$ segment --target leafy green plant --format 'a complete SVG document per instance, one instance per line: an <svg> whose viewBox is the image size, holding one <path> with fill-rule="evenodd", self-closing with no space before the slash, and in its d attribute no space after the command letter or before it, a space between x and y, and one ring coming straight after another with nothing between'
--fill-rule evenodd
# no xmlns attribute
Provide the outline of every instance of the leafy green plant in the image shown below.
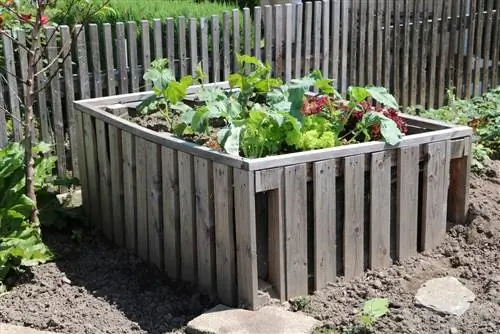
<svg viewBox="0 0 500 334"><path fill-rule="evenodd" d="M291 299L289 303L293 311L295 312L304 310L310 303L311 301L309 297L305 296L301 296L299 297L298 297Z"/></svg>
<svg viewBox="0 0 500 334"><path fill-rule="evenodd" d="M370 330L374 327L373 326L378 319L383 316L389 312L389 300L386 298L374 298L369 300L364 303L363 308L359 316L359 322L363 325L365 329Z"/></svg>

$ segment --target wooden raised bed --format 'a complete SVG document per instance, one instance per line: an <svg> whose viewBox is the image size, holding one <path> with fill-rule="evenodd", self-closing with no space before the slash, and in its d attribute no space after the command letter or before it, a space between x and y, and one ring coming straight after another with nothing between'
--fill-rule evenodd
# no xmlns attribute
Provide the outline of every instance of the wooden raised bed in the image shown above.
<svg viewBox="0 0 500 334"><path fill-rule="evenodd" d="M371 142L327 149L254 159L238 158L181 140L170 135L149 130L127 120L127 106L135 105L151 93L137 93L75 102L84 207L90 220L98 226L109 239L132 250L164 271L169 278L192 282L203 291L216 294L223 303L254 309L260 305L259 280L266 281L272 286L271 293L281 300L303 295L324 287L337 276L354 277L368 268L384 267L438 245L446 231L448 221L457 224L465 223L468 205L468 179L470 166L472 129L466 127L449 125L404 115L410 132L397 147L391 147L382 142Z"/></svg>

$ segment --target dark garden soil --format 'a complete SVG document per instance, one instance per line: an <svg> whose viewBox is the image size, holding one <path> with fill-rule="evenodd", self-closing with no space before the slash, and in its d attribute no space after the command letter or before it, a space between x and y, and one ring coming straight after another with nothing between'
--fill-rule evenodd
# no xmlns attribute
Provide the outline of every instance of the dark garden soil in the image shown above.
<svg viewBox="0 0 500 334"><path fill-rule="evenodd" d="M303 311L319 319L325 324L338 329L352 324L360 307L365 300L375 297L387 297L390 301L390 313L376 322L375 333L500 333L500 161L494 161L489 171L483 177L471 176L471 210L469 227L457 226L452 229L440 247L433 251L419 256L385 270L368 273L361 278L348 282L338 281L312 296ZM134 256L109 244L106 240L87 231L80 244L73 241L65 234L46 232L45 237L48 243L59 256L56 261L33 268L30 274L25 274L8 293L0 296L0 321L14 324L66 333L161 333L181 331L189 320L215 304L188 286L172 285L162 279L158 271L148 267ZM414 295L422 283L429 279L450 275L457 278L477 295L469 310L459 318L441 315L414 305Z"/></svg>

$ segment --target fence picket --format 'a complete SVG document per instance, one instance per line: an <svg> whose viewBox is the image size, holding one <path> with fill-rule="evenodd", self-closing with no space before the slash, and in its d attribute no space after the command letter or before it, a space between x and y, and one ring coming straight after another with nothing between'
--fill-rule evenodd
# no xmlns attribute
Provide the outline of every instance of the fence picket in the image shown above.
<svg viewBox="0 0 500 334"><path fill-rule="evenodd" d="M499 43L495 43L497 44L492 44L493 48L492 53L492 65L491 78L492 86L499 85L500 83L497 76L498 74L498 67L497 65L500 61L500 48ZM493 18L494 24L492 41L498 41L500 37L500 8L497 8L495 13L494 20Z"/></svg>
<svg viewBox="0 0 500 334"><path fill-rule="evenodd" d="M17 78L13 42L14 37L10 31L5 31L2 35L4 50L5 64L7 80L7 85L9 93L9 107L6 112L10 114L13 126L14 140L20 142L22 138L21 114L20 110L22 102L18 90ZM40 65L43 62L39 61Z"/></svg>
<svg viewBox="0 0 500 334"><path fill-rule="evenodd" d="M418 47L421 29L420 18L418 14L420 1L413 1L413 16L411 32L411 36L412 40L410 49L411 59L410 64L411 68L410 75L410 85L409 83L410 91L408 92L409 96L409 105L414 106L417 102L418 80L419 58L419 47Z"/></svg>
<svg viewBox="0 0 500 334"><path fill-rule="evenodd" d="M283 77L283 32L283 6L277 4L274 8L274 22L275 26L273 30L274 32L275 47L274 66L273 70L275 75L279 77Z"/></svg>
<svg viewBox="0 0 500 334"><path fill-rule="evenodd" d="M302 36L303 9L303 5L304 4L300 3L296 5L296 10L295 12L297 16L295 20L296 20L295 37L295 58L294 73L293 78L297 78L301 77L302 73L301 68L302 70L302 57L303 53L302 44L302 40L303 40Z"/></svg>
<svg viewBox="0 0 500 334"><path fill-rule="evenodd" d="M252 55L251 46L251 38L252 26L251 22L250 11L248 8L244 8L243 13L243 28L244 34L243 38L244 50L244 54L248 55ZM235 59L235 63L237 67L237 65L236 58ZM244 69L246 70L249 68L247 67ZM235 67L235 70L239 68ZM257 25L257 22L254 23ZM256 32L253 33L256 34Z"/></svg>
<svg viewBox="0 0 500 334"><path fill-rule="evenodd" d="M444 1L443 4L440 25L440 43L439 54L440 60L438 85L437 90L438 94L437 99L437 105L442 106L444 102L445 93L446 89L450 86L450 82L446 82L446 71L449 67L450 51L449 49L450 45L450 37L448 31L448 26L449 22L448 17L448 13L450 9L449 2Z"/></svg>
<svg viewBox="0 0 500 334"><path fill-rule="evenodd" d="M322 4L322 32L321 36L322 42L322 52L319 59L323 61L321 66L322 72L324 77L329 78L330 50L330 14L331 16L330 9L330 0L323 0Z"/></svg>
<svg viewBox="0 0 500 334"><path fill-rule="evenodd" d="M285 7L285 19L284 17L285 23L285 56L284 79L286 83L289 83L292 77L292 47L293 29L292 31L293 9L292 4L286 4Z"/></svg>
<svg viewBox="0 0 500 334"><path fill-rule="evenodd" d="M239 69L236 57L236 54L241 53L240 46L240 21L239 10L237 9L233 9L232 12L232 47L233 58L232 59L233 66L231 67L233 72L237 72ZM251 53L247 53L245 50L245 54L249 54Z"/></svg>
<svg viewBox="0 0 500 334"><path fill-rule="evenodd" d="M89 30L91 61L92 79L93 97L102 97L101 67L101 58L99 40L98 28L97 24L89 24Z"/></svg>
<svg viewBox="0 0 500 334"><path fill-rule="evenodd" d="M321 19L322 15L322 1L314 1L314 11L313 13L314 17L319 19L312 21L314 22L313 41L314 39L313 48L313 70L321 70L321 63L320 59L321 49L322 43L321 45L322 31L322 23Z"/></svg>
<svg viewBox="0 0 500 334"><path fill-rule="evenodd" d="M384 59L383 74L384 72L383 84L387 89L391 89L390 82L391 84L391 68L392 64L391 51L391 11L393 7L393 1L389 0L385 0L384 30L384 45L383 49L384 55Z"/></svg>
<svg viewBox="0 0 500 334"><path fill-rule="evenodd" d="M220 81L220 50L219 21L219 17L216 15L212 15L211 20L212 45L212 82L216 82Z"/></svg>
<svg viewBox="0 0 500 334"><path fill-rule="evenodd" d="M474 57L473 64L474 62L473 91L472 91L474 95L479 95L481 92L480 80L481 74L481 67L485 65L482 52L482 44L484 36L484 30L483 32L484 22L484 16L483 12L484 8L484 0L478 0L478 7L476 8L477 16L476 36L474 50Z"/></svg>
<svg viewBox="0 0 500 334"><path fill-rule="evenodd" d="M124 94L129 93L129 83L127 63L127 52L125 36L125 30L123 22L118 22L115 27L116 31L116 37L115 39L116 43L117 61L117 65L119 72L119 88L120 94Z"/></svg>
<svg viewBox="0 0 500 334"><path fill-rule="evenodd" d="M411 13L410 8L410 0L404 0L404 7L403 30L403 37L404 39L403 44L402 61L401 88L401 95L400 99L403 109L407 109L409 102L409 97L410 63L410 45L411 41L410 36L410 17Z"/></svg>
<svg viewBox="0 0 500 334"><path fill-rule="evenodd" d="M103 24L104 44L105 60L107 84L107 92L110 96L116 94L116 84L115 69L113 49L113 42L112 36L111 25L107 23Z"/></svg>
<svg viewBox="0 0 500 334"><path fill-rule="evenodd" d="M378 29L376 23L377 19L376 12L376 4L375 0L367 0L367 14L364 16L367 16L366 33L366 54L364 63L366 70L365 84L370 85L374 85L374 68L376 71L375 49L375 45L374 47L376 33Z"/></svg>
<svg viewBox="0 0 500 334"><path fill-rule="evenodd" d="M304 51L303 56L304 60L302 65L303 67L303 73L306 74L310 72L311 68L311 49L312 27L312 20L313 22L312 14L313 16L312 9L312 2L305 2L305 18L304 22L305 26L304 37Z"/></svg>
<svg viewBox="0 0 500 334"><path fill-rule="evenodd" d="M341 36L341 69L339 75L342 81L338 84L338 88L343 92L347 91L348 79L348 46L349 48L348 39L349 19L348 3L346 0L342 0L341 20L342 21L341 30L342 35Z"/></svg>
<svg viewBox="0 0 500 334"><path fill-rule="evenodd" d="M196 69L198 65L198 40L197 27L197 23L196 19L192 18L191 17L189 24L189 32L190 48L189 48L191 63L190 74L194 74Z"/></svg>
<svg viewBox="0 0 500 334"><path fill-rule="evenodd" d="M154 56L155 60L163 58L162 31L162 25L161 20L157 19L156 19L154 20L153 21L153 29L154 49Z"/></svg>
<svg viewBox="0 0 500 334"><path fill-rule="evenodd" d="M491 40L492 35L493 21L493 1L487 1L487 7L485 10L485 23L484 30L483 34L485 43L483 43L483 49L482 54L483 62L483 66L482 80L481 78L482 83L481 87L482 87L481 93L485 93L489 86L490 79L489 78L490 71L489 70L490 64L489 64L491 57L490 50L491 52L491 45L499 44L499 40ZM490 65L495 67L495 62ZM492 89L493 87L496 85L492 85ZM497 8L498 11L500 8Z"/></svg>
<svg viewBox="0 0 500 334"><path fill-rule="evenodd" d="M208 46L208 26L207 22L205 18L201 18L200 20L201 40L201 48L202 66L203 72L208 76L204 79L204 83L209 81L208 77L209 73L209 67Z"/></svg>
<svg viewBox="0 0 500 334"><path fill-rule="evenodd" d="M178 47L179 45L178 56L179 61L180 75L181 77L185 76L188 72L187 66L186 51L186 27L185 18L182 16L178 18Z"/></svg>
<svg viewBox="0 0 500 334"><path fill-rule="evenodd" d="M230 35L231 17L229 12L225 11L223 14L222 29L222 61L223 65L222 67L223 71L222 78L222 82L228 79L231 69L230 41Z"/></svg>
<svg viewBox="0 0 500 334"><path fill-rule="evenodd" d="M465 89L464 98L470 98L473 91L473 85L472 81L473 77L473 62L474 52L476 23L477 21L475 13L476 13L476 0L469 2L470 6L465 8L467 8L469 14L467 38L467 53L465 61L465 68L466 66L465 75ZM463 6L467 6L467 1L465 1Z"/></svg>
<svg viewBox="0 0 500 334"><path fill-rule="evenodd" d="M268 5L264 6L264 60L267 62L272 63L272 57L273 35L273 28L272 30L273 25L272 21L273 21L272 15L273 11L273 7ZM260 46L260 40L259 43Z"/></svg>
<svg viewBox="0 0 500 334"><path fill-rule="evenodd" d="M137 25L135 21L127 22L127 40L128 52L128 67L130 71L131 92L139 92L140 80L140 76L138 72L139 71L138 66L137 38Z"/></svg>
<svg viewBox="0 0 500 334"><path fill-rule="evenodd" d="M169 62L169 67L173 69L174 69L176 76L178 75L178 72L175 65L175 42L174 37L175 39L174 28L174 19L170 17L166 19L166 33L165 37L166 37L165 43L166 47L166 56Z"/></svg>
<svg viewBox="0 0 500 334"><path fill-rule="evenodd" d="M150 32L149 21L145 20L142 20L140 26L141 43L142 55L142 74L149 68L151 63L151 59L150 36ZM148 91L152 89L152 83L149 81L145 81L144 84L145 90ZM141 75L139 79L142 83L142 75Z"/></svg>
<svg viewBox="0 0 500 334"><path fill-rule="evenodd" d="M367 37L367 30L368 26L367 21L367 4L369 0L365 0L360 2L358 8L358 23L355 25L359 28L358 33L359 38L357 47L359 52L357 53L358 59L356 71L358 71L358 78L357 85L366 85L366 59Z"/></svg>
<svg viewBox="0 0 500 334"><path fill-rule="evenodd" d="M331 30L331 37L330 39L331 43L330 47L331 57L331 77L334 81L334 85L339 89L340 61L340 56L341 52L340 45L340 26L341 4L341 0L332 0L330 8L330 14L332 18L330 26Z"/></svg>

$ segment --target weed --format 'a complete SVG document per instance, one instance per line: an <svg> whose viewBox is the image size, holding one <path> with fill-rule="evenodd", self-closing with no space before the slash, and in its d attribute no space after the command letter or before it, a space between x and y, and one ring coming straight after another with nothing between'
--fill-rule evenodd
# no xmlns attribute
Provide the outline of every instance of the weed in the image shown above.
<svg viewBox="0 0 500 334"><path fill-rule="evenodd" d="M310 303L310 298L306 296L300 296L290 300L290 304L293 311L295 312L304 310Z"/></svg>

